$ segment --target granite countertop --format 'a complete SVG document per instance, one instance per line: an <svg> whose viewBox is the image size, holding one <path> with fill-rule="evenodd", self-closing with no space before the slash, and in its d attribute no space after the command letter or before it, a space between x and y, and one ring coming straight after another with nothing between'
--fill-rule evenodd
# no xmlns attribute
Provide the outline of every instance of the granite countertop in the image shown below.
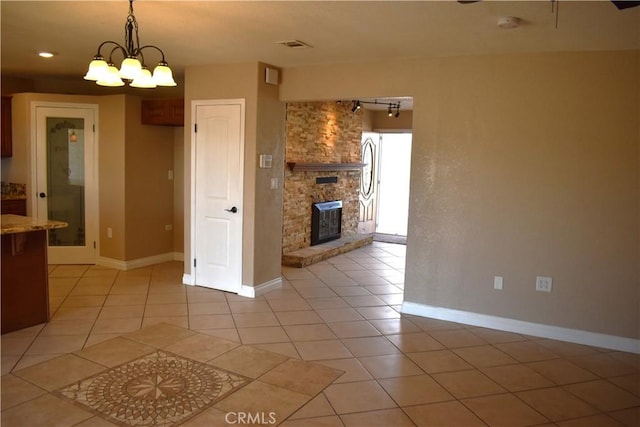
<svg viewBox="0 0 640 427"><path fill-rule="evenodd" d="M67 222L44 220L46 221L39 220L36 218L17 215L12 215L9 214L5 215L0 215L0 235L20 233L43 230L47 230L53 228L64 228L68 226Z"/></svg>
<svg viewBox="0 0 640 427"><path fill-rule="evenodd" d="M1 198L1 200L26 200L26 195L14 194L3 194L0 196Z"/></svg>

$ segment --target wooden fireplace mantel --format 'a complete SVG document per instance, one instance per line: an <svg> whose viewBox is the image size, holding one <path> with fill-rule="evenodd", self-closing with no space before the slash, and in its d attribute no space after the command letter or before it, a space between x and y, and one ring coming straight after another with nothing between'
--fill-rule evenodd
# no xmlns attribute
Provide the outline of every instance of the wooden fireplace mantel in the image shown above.
<svg viewBox="0 0 640 427"><path fill-rule="evenodd" d="M367 164L363 163L309 163L291 162L287 162L287 165L291 171L359 171Z"/></svg>

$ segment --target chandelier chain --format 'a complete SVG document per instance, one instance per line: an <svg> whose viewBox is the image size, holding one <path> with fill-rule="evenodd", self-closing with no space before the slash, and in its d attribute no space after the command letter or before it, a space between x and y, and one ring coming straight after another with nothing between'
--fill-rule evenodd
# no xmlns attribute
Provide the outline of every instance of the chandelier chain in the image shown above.
<svg viewBox="0 0 640 427"><path fill-rule="evenodd" d="M129 13L127 17L127 21L125 25L125 42L128 56L134 57L137 56L140 47L139 36L138 24L133 11L133 0L129 0L130 5L129 8ZM135 41L134 38L134 33L135 35Z"/></svg>

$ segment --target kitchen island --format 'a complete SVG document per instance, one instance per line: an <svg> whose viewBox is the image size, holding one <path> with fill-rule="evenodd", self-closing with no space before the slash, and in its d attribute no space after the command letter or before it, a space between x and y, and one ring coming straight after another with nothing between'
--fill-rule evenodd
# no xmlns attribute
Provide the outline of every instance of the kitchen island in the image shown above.
<svg viewBox="0 0 640 427"><path fill-rule="evenodd" d="M62 228L67 227L68 223L57 221L42 221L31 217L16 215L0 215L0 231L2 243L1 262L1 334L49 321L49 305L47 251L47 230L54 228Z"/></svg>

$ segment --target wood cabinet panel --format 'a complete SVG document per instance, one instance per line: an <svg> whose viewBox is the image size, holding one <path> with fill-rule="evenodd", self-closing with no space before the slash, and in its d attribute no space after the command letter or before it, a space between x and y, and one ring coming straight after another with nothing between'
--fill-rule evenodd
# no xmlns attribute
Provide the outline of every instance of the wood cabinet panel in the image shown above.
<svg viewBox="0 0 640 427"><path fill-rule="evenodd" d="M4 200L0 201L1 210L1 214L10 214L26 216L26 199L10 199L8 200Z"/></svg>
<svg viewBox="0 0 640 427"><path fill-rule="evenodd" d="M1 136L0 134L1 157L12 157L12 124L11 101L11 97L3 96L1 99L0 110L1 108Z"/></svg>
<svg viewBox="0 0 640 427"><path fill-rule="evenodd" d="M48 280L47 251L47 239L46 230L12 234L4 234L0 237L2 241L1 264L1 332L2 334L49 321Z"/></svg>
<svg viewBox="0 0 640 427"><path fill-rule="evenodd" d="M184 99L154 99L150 100L142 100L141 117L142 124L152 125L175 126L184 126Z"/></svg>

